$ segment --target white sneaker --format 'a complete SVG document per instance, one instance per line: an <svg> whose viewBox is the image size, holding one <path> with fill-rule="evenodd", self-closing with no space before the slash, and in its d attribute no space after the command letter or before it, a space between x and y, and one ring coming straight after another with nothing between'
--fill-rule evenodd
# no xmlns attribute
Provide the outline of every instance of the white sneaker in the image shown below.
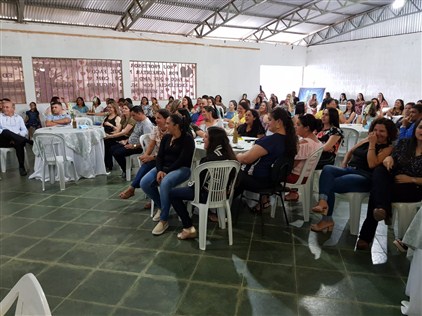
<svg viewBox="0 0 422 316"><path fill-rule="evenodd" d="M164 233L167 229L169 226L168 222L166 222L160 221L155 227L152 231L152 234L155 235L160 235Z"/></svg>
<svg viewBox="0 0 422 316"><path fill-rule="evenodd" d="M156 222L160 221L161 209L158 209L154 216L153 217L153 221Z"/></svg>

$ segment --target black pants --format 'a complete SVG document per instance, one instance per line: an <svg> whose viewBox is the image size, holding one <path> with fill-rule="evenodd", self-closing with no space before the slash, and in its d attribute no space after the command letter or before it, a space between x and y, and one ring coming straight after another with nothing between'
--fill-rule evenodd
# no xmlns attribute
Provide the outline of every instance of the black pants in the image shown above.
<svg viewBox="0 0 422 316"><path fill-rule="evenodd" d="M143 151L141 146L136 147L138 148L132 149L126 149L123 144L118 143L114 143L116 144L112 145L110 150L112 155L118 163L124 173L126 170L126 157L135 154L141 154Z"/></svg>
<svg viewBox="0 0 422 316"><path fill-rule="evenodd" d="M240 200L240 195L245 191L249 191L254 192L268 188L272 182L270 178L264 177L257 177L249 175L245 171L240 171L238 175L237 183L234 190L233 199L231 207L232 213L237 214L240 210L242 204Z"/></svg>
<svg viewBox="0 0 422 316"><path fill-rule="evenodd" d="M24 137L20 135L16 134L11 131L6 129L0 134L0 148L11 148L11 147L15 148L18 161L19 165L20 168L24 168L24 150L27 139Z"/></svg>
<svg viewBox="0 0 422 316"><path fill-rule="evenodd" d="M419 186L413 183L395 183L394 179L394 175L383 166L379 166L374 169L372 176L372 186L368 206L367 215L360 232L359 238L371 243L375 235L378 223L373 216L373 210L376 208L383 208L391 218L392 214L392 208L391 203L394 202L410 202L409 203L422 201L422 186Z"/></svg>

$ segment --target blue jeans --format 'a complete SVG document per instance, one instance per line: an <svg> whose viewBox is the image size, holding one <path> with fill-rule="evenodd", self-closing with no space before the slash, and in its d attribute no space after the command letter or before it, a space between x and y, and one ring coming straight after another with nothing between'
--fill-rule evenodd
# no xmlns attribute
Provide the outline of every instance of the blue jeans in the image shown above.
<svg viewBox="0 0 422 316"><path fill-rule="evenodd" d="M140 188L140 182L143 177L153 168L156 166L156 162L157 161L153 160L146 163L143 163L139 169L131 185L134 188Z"/></svg>
<svg viewBox="0 0 422 316"><path fill-rule="evenodd" d="M189 167L182 167L169 173L162 179L160 186L160 193L158 190L158 183L156 182L157 172L156 167L151 170L142 178L140 182L140 186L144 192L148 195L161 210L161 214L160 219L163 221L167 221L169 213L170 207L170 190L180 184L189 179L191 171Z"/></svg>
<svg viewBox="0 0 422 316"><path fill-rule="evenodd" d="M349 167L343 168L327 165L323 168L319 181L319 198L322 200L326 200L328 204L328 212L327 216L331 216L334 210L335 198L335 193L360 192L369 192L371 188L371 180L370 173Z"/></svg>

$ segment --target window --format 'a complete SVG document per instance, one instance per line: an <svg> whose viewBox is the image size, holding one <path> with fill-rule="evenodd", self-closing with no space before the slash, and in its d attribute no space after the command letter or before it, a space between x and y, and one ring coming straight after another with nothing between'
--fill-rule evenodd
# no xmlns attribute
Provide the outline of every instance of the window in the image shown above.
<svg viewBox="0 0 422 316"><path fill-rule="evenodd" d="M0 98L6 98L10 99L13 103L26 103L26 99L25 92L23 72L22 65L22 61L20 57L0 57Z"/></svg>

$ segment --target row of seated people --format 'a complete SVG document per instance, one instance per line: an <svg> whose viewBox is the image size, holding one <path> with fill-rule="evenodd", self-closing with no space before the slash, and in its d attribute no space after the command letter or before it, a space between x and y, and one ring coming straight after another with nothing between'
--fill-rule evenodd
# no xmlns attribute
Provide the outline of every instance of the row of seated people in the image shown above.
<svg viewBox="0 0 422 316"><path fill-rule="evenodd" d="M293 121L288 113L278 108L269 115L269 130L273 133L258 140L251 150L236 157L245 167L239 177L240 182L235 192L235 196L239 195L243 190L256 189L257 185L268 183L270 166L280 154L279 150L288 152L294 147L294 155L290 153L296 159L295 166L308 157L310 152L321 146L315 135L315 129L318 124L312 115L301 116L296 124L296 132L293 127ZM149 163L142 166L141 177L136 177L130 188L121 193L121 198L127 198L133 195L136 188L141 187L154 201L161 211L154 216L154 220L159 222L152 232L157 235L162 234L168 227L168 213L172 199L172 188L168 187L185 181L189 176L188 171L191 159L193 138L188 147L185 140L191 138L191 134L179 126L177 136L172 135L171 139L177 138L178 133L189 135L189 137L184 139L184 145L178 155L173 152L172 157L184 157L185 168L186 173L176 174L172 177L168 178L171 184L166 182L165 189L158 193L157 184L162 182L168 174L175 171L170 166L174 161L166 158L166 147L170 148L168 141L166 146L159 145L156 149L160 137L153 137L154 141L147 149L142 158ZM370 177L371 171L375 166L372 161L365 163L365 156L372 157L373 146L378 156L377 161L381 161L391 153L391 143L394 139L397 132L393 123L386 119L379 119L372 124L369 136L352 149L351 153L347 154L344 163L350 165L341 169L346 178L337 180L341 183L332 186L326 190L323 186L320 190L322 195L331 196L337 188L347 191L348 176L352 175L353 179L361 168L364 180ZM194 229L186 218L186 212L183 207L182 215L185 219L184 229L179 237L184 238L195 235ZM329 204L334 204L326 198L326 206L322 198L319 205L313 209L317 212L326 213L330 210ZM312 230L319 231L329 229L333 227L332 219L328 226L323 226L323 222L330 222L329 218L324 218L321 222L312 226ZM207 149L213 137L210 136L214 130L223 131L220 127L210 127L205 134L205 148ZM180 209L180 200L188 199L184 191L176 194L177 200L175 209ZM175 116L171 115L166 121L166 127L177 125ZM335 167L327 166L324 170L321 179ZM360 186L367 191L371 190L369 182L362 181L366 185ZM420 175L412 173L408 177L417 176L411 180L418 183ZM299 143L299 151L297 152L296 134L303 138ZM290 139L292 134L295 141L288 146L284 144ZM159 158L168 164L157 166ZM152 154L153 150L158 150L156 160ZM333 181L327 181L321 180L322 183L332 184ZM189 154L183 154L183 150L189 150ZM292 176L297 178L297 170ZM419 190L416 197L421 198ZM154 173L148 174L155 168ZM164 121L161 117L158 121ZM364 167L358 167L362 163ZM194 193L190 192L190 196Z"/></svg>

